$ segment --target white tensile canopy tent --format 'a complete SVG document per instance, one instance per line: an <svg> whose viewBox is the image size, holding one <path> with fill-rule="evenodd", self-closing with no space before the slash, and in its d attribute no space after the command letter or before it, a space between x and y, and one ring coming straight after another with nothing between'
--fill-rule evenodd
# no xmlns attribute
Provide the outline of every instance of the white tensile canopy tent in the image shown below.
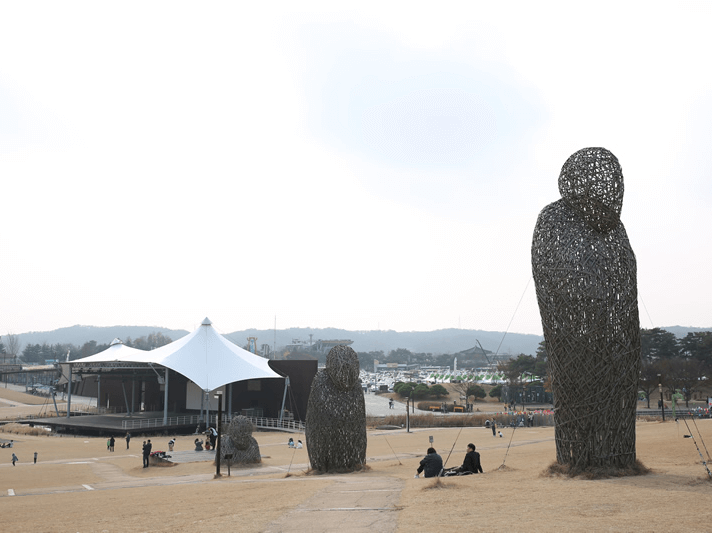
<svg viewBox="0 0 712 533"><path fill-rule="evenodd" d="M246 380L272 378L285 379L269 367L268 360L239 347L222 336L214 329L210 320L205 317L200 327L191 333L171 343L150 351L138 350L124 345L116 339L107 350L85 358L63 363L63 376L70 376L66 380L71 381L72 369L75 365L84 369L102 365L140 363L150 366L159 365L166 369L162 377L165 381L165 395L164 420L167 416L168 368L186 377L206 393L231 383Z"/></svg>
<svg viewBox="0 0 712 533"><path fill-rule="evenodd" d="M210 391L232 382L254 379L275 378L283 378L269 367L268 360L245 350L226 339L213 328L210 320L205 318L200 327L188 335L169 344L147 352L142 352L145 356L144 362L148 362L169 368L187 377L205 391Z"/></svg>

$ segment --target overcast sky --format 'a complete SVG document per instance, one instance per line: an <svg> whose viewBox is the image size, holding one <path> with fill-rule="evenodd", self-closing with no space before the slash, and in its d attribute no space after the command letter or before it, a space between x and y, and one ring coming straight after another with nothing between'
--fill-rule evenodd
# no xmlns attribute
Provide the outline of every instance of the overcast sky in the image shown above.
<svg viewBox="0 0 712 533"><path fill-rule="evenodd" d="M622 217L638 260L641 326L711 326L712 174L712 7L704 2L488 3L379 2L269 3L93 2L2 2L0 18L0 334L47 330L74 325L140 325L195 329L207 315L221 332L276 327L334 327L350 329L432 330L451 327L541 334L541 326L531 274L530 245L537 214L559 197L557 179L566 157L584 146L606 146L620 159L626 181Z"/></svg>

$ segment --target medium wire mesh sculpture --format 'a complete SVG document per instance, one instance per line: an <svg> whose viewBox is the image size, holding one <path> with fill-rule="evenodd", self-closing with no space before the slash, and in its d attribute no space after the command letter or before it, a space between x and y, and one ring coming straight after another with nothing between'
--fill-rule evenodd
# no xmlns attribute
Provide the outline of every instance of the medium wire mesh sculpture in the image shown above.
<svg viewBox="0 0 712 533"><path fill-rule="evenodd" d="M365 402L359 379L359 362L356 352L350 347L339 345L331 349L327 356L325 369L318 372L313 381L308 402L305 433L309 457L312 469L321 472L350 472L362 468L365 464L366 447L367 441L365 419Z"/></svg>
<svg viewBox="0 0 712 533"><path fill-rule="evenodd" d="M563 166L559 179L559 188L562 198L544 208L538 217L532 243L532 267L548 356L554 397L557 462L565 466L571 474L598 469L612 471L636 468L635 419L641 345L637 299L636 260L620 217L624 189L622 170L616 157L605 148L585 148L573 154Z"/></svg>
<svg viewBox="0 0 712 533"><path fill-rule="evenodd" d="M252 422L245 416L240 415L233 418L222 437L220 445L220 455L221 463L227 463L226 455L231 455L230 464L250 464L262 462L258 443L254 437L252 437L253 427Z"/></svg>

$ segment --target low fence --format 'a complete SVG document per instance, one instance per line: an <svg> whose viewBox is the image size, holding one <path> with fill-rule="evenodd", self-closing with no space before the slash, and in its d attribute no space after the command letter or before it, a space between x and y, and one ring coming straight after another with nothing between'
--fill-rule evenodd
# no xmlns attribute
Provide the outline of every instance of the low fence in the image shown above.
<svg viewBox="0 0 712 533"><path fill-rule="evenodd" d="M160 428L172 426L189 426L196 425L197 429L203 422L200 415L186 415L184 416L168 417L165 424L163 418L134 419L122 420L122 430ZM259 417L246 417L252 422L254 426L260 429L272 429L292 431L304 431L305 427L304 423L300 421L286 420L281 420L273 418ZM217 415L210 415L207 425L217 425ZM233 416L223 414L222 419L222 424L229 424Z"/></svg>
<svg viewBox="0 0 712 533"><path fill-rule="evenodd" d="M712 409L692 408L676 408L675 416L673 416L672 408L665 408L665 417L670 419L683 417L688 418L712 418ZM662 418L662 413L661 409L639 409L636 414L639 417L657 417Z"/></svg>

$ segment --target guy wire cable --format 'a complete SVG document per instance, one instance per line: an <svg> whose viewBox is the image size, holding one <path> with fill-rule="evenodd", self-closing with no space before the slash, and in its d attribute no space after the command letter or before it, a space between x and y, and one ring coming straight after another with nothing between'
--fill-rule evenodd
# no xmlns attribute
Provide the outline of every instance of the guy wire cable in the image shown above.
<svg viewBox="0 0 712 533"><path fill-rule="evenodd" d="M638 297L647 315L651 325L653 328L655 327L651 317L645 304L640 293L640 291L638 291Z"/></svg>
<svg viewBox="0 0 712 533"><path fill-rule="evenodd" d="M454 448L464 427L464 425L462 425L458 433L449 453L444 463L439 476L439 478L442 474Z"/></svg>
<svg viewBox="0 0 712 533"><path fill-rule="evenodd" d="M291 457L289 465L287 475L286 473L285 477L290 477L291 475L290 473L293 460L296 450L296 446L293 451L292 457Z"/></svg>
<svg viewBox="0 0 712 533"><path fill-rule="evenodd" d="M510 435L510 440L502 463L498 469L500 469L505 466L506 459L508 455L509 450L511 446L511 441L512 443L514 433L516 430L516 422L512 433L511 437Z"/></svg>
<svg viewBox="0 0 712 533"><path fill-rule="evenodd" d="M385 438L384 439L395 456L399 463L399 465L402 465L402 463L396 453L393 449L386 437L384 432L384 434L382 436Z"/></svg>
<svg viewBox="0 0 712 533"><path fill-rule="evenodd" d="M531 275L528 280L524 290L517 305L513 314L510 320L506 330L495 353L495 356L499 354L499 351L503 342L505 338L508 333L509 329L525 295L529 285L532 279Z"/></svg>
<svg viewBox="0 0 712 533"><path fill-rule="evenodd" d="M694 425L697 430L700 440L701 441L707 455L708 461L712 461L712 457L711 459L710 456L709 452L706 447L706 444L705 444L700 430L696 423L694 415L689 415Z"/></svg>
<svg viewBox="0 0 712 533"><path fill-rule="evenodd" d="M708 461L712 460L710 457L709 451L707 449L700 430L695 421L694 415L689 415L692 420L694 425L697 430L700 439L707 455ZM650 321L652 327L654 328L655 326L640 293L638 290L638 296L643 307ZM685 420L686 425L692 437L692 434L689 427ZM695 443L697 446L696 442ZM698 450L699 452L699 447ZM703 459L704 461L704 456Z"/></svg>
<svg viewBox="0 0 712 533"><path fill-rule="evenodd" d="M702 462L707 472L709 477L712 478L712 473L709 468L705 459L700 450L699 446L698 446L695 438L690 429L684 416L682 418L686 425L695 446L702 460Z"/></svg>

